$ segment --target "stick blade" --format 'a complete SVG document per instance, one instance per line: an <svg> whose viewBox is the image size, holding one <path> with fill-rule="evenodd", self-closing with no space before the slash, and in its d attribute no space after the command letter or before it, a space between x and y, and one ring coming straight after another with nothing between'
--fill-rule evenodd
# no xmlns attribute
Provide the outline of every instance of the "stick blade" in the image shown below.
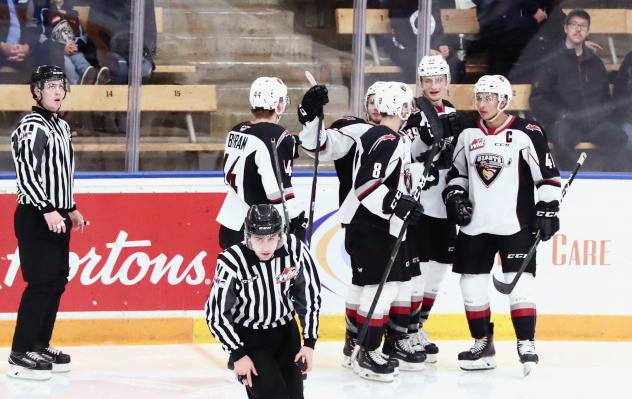
<svg viewBox="0 0 632 399"><path fill-rule="evenodd" d="M305 76L306 78L312 86L318 85L316 80L312 74L312 73L306 70L305 72Z"/></svg>
<svg viewBox="0 0 632 399"><path fill-rule="evenodd" d="M513 291L514 285L505 283L499 280L493 274L493 283L496 290L503 294L507 295L511 293Z"/></svg>

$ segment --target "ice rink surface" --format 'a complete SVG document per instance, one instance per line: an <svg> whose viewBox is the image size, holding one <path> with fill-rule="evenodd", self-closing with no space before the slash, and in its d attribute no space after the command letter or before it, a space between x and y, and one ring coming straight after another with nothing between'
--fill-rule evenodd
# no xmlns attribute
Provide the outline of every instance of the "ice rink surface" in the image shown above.
<svg viewBox="0 0 632 399"><path fill-rule="evenodd" d="M372 398L424 398L473 399L496 398L508 399L581 398L599 399L632 397L630 388L632 349L632 342L562 342L542 341L535 343L541 361L535 373L525 378L517 358L515 342L505 341L496 342L498 368L492 371L464 372L458 368L456 357L458 352L469 348L471 342L455 341L436 342L440 347L439 362L420 372L405 372L393 383L381 383L362 380L350 371L340 367L342 342L318 343L315 354L315 369L309 376L305 385L305 398ZM69 347L62 348L73 356L71 373L55 374L51 380L42 382L16 380L6 376L6 359L0 378L0 397L15 399L61 398L66 399L137 398L246 398L245 392L225 366L227 357L218 345L162 345L158 346L121 346ZM7 359L9 348L1 348L0 358Z"/></svg>

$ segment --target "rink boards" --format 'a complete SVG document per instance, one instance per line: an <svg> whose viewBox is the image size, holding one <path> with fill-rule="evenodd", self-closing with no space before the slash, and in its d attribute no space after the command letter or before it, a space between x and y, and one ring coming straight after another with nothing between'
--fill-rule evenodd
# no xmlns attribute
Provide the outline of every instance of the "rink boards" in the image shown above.
<svg viewBox="0 0 632 399"><path fill-rule="evenodd" d="M70 282L63 298L54 341L60 344L212 342L204 321L203 307L210 289L218 248L218 226L214 219L226 194L222 177L175 178L148 176L141 178L80 178L76 184L76 198L79 208L92 225L82 233L73 233L70 263ZM561 230L551 241L541 244L538 252L537 295L538 321L537 334L540 339L599 340L632 340L632 265L629 259L632 243L628 230L632 222L626 199L632 197L632 180L625 176L580 176L573 186L560 212ZM340 340L344 331L344 301L350 270L337 215L338 183L334 176L320 176L318 182L315 231L312 246L318 262L323 289L323 304L320 334L323 339ZM19 271L19 259L12 223L15 204L15 181L7 179L0 182L0 346L10 345L15 315L24 284ZM435 339L468 339L457 275L448 273L427 327ZM507 298L495 292L490 282L492 316L496 324L496 336L500 339L513 337ZM294 177L296 196L307 209L311 177Z"/></svg>

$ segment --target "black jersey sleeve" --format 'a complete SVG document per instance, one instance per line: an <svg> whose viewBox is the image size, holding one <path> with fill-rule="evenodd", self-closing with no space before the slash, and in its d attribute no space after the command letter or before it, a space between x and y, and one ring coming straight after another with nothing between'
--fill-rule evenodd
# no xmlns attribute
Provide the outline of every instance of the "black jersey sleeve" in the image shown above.
<svg viewBox="0 0 632 399"><path fill-rule="evenodd" d="M390 217L382 212L384 198L390 190L397 189L402 166L401 160L404 155L404 147L398 135L387 128L381 127L374 127L362 139L364 151L360 159L360 164L357 171L354 189L358 200L372 213L385 219Z"/></svg>
<svg viewBox="0 0 632 399"><path fill-rule="evenodd" d="M547 201L559 200L561 195L561 185L560 174L550 150L548 146L548 141L544 129L536 123L531 121L520 120L519 128L529 137L530 141L529 146L522 151L522 156L528 164L530 168L533 181L538 191L538 198L543 201Z"/></svg>

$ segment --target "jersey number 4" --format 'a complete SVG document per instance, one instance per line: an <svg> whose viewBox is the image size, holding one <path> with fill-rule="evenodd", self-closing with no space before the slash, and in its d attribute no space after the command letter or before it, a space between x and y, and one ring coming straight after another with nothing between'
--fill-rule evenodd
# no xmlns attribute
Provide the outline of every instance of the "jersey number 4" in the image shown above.
<svg viewBox="0 0 632 399"><path fill-rule="evenodd" d="M552 157L551 153L546 153L545 160L545 165L546 167L551 169L555 167L555 164Z"/></svg>
<svg viewBox="0 0 632 399"><path fill-rule="evenodd" d="M236 193L238 193L238 190L236 182L236 174L234 171L235 167L239 160L239 157L237 157L228 170L225 171L225 183L229 185L233 188ZM229 155L225 155L225 158L224 163L226 163L228 156Z"/></svg>

